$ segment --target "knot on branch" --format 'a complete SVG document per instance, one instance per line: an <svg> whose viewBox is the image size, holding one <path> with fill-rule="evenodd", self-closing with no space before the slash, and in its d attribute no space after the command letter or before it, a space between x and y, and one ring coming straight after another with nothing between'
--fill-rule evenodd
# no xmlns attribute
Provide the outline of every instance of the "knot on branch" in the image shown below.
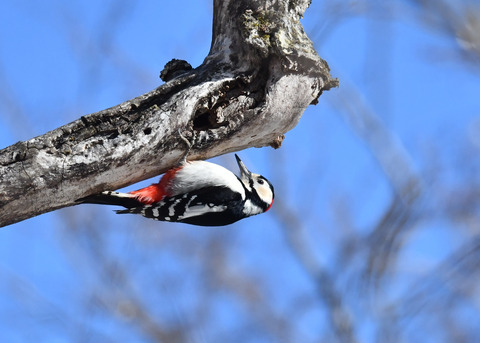
<svg viewBox="0 0 480 343"><path fill-rule="evenodd" d="M162 81L166 82L170 80L191 70L192 70L192 67L187 61L183 60L173 59L167 63L164 67L160 74L160 77Z"/></svg>
<svg viewBox="0 0 480 343"><path fill-rule="evenodd" d="M207 97L200 98L195 105L195 112L193 120L193 129L197 131L213 130L222 127L230 126L228 127L233 130L232 123L236 127L237 121L230 122L228 118L236 117L236 119L243 119L242 112L239 107L243 110L254 107L260 99L256 99L257 95L251 88L251 79L246 75L241 75L233 79L223 82L218 85L215 90L212 90Z"/></svg>
<svg viewBox="0 0 480 343"><path fill-rule="evenodd" d="M0 155L0 165L5 166L18 162L25 160L27 153L28 148L26 142L17 142L17 143L3 150L1 154Z"/></svg>

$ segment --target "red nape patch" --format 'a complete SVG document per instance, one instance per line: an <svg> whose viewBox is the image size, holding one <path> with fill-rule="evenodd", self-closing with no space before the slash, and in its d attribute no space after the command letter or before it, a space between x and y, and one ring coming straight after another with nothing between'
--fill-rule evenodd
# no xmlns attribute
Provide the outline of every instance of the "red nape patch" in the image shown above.
<svg viewBox="0 0 480 343"><path fill-rule="evenodd" d="M135 191L130 192L128 193L136 196L136 199L144 204L148 204L149 205L161 201L164 197L169 195L170 182L174 179L176 172L182 168L181 166L169 170L164 174L159 183L153 184L149 186Z"/></svg>
<svg viewBox="0 0 480 343"><path fill-rule="evenodd" d="M271 203L265 211L266 212L272 207L273 203L273 200Z"/></svg>

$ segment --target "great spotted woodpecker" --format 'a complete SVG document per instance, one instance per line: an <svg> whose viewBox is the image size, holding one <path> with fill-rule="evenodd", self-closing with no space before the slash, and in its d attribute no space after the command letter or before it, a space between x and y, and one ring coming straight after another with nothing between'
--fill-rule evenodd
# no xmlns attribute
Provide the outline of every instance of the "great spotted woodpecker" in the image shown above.
<svg viewBox="0 0 480 343"><path fill-rule="evenodd" d="M145 217L160 221L179 222L203 226L219 226L231 224L241 219L268 211L272 205L274 197L274 189L271 183L265 178L258 174L251 173L237 155L235 155L242 176L238 177L228 170L219 165L203 161L183 161L180 165L169 170L162 177L159 182L138 190L127 193L123 193L108 191L81 199L78 202L124 206L126 210L117 210L116 213L121 214L129 213L140 214Z"/></svg>

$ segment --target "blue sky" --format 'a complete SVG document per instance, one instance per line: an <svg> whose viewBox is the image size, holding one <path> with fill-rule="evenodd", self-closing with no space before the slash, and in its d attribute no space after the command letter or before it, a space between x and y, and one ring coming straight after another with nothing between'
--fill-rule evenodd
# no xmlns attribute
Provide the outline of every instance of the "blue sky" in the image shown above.
<svg viewBox="0 0 480 343"><path fill-rule="evenodd" d="M426 186L425 206L432 215L419 222L400 254L394 282L385 291L389 300L408 289L421 276L430 272L448 255L475 234L468 225L456 227L439 213L443 205L443 189L480 181L472 171L477 167L479 123L479 71L459 59L456 41L416 21L415 7L400 2L393 20L352 14L321 32L325 1L314 1L302 20L320 55L327 60L341 86L323 94L318 105L309 107L297 127L288 133L281 149L250 149L239 154L249 168L268 177L276 187L276 197L301 218L298 234L306 239L316 260L334 275L341 273L338 253L349 232L361 235L369 232L393 199L392 187L367 142L356 134L349 124L342 106L347 102L354 106L361 100L399 144ZM154 341L124 315L122 320L98 309L92 312L85 304L95 291L113 286L93 266L102 256L127 267L134 281L130 288L150 301L151 311L161 323L193 322L191 307L198 302L199 287L209 288L199 282L212 242L222 242L228 249L218 253L232 264L222 265L228 275L243 272L262 281L257 292L264 294L273 312L264 314L279 319L304 297L307 303L299 315L295 338L307 343L325 335L329 328L322 301L316 298L315 285L292 252L275 211L220 229L200 229L182 225L161 224L134 217L119 217L106 207L80 206L38 216L0 230L0 309L0 341L70 342L85 336L92 342L114 340L119 337L132 342ZM0 148L37 136L86 114L107 108L160 86L159 72L171 58L185 59L196 68L210 51L212 10L211 1L56 1L47 2L5 1L0 6ZM252 307L220 291L211 303L215 325L209 321L193 330L191 342L209 342L239 331L238 322L253 330L248 342L272 342L271 336L248 320ZM346 300L357 323L358 336L368 342L376 329L374 313L362 318L362 306L349 296ZM219 163L236 171L233 155L214 159ZM188 241L193 253L177 258ZM168 275L178 283L163 282L153 275ZM338 276L337 285L342 289L347 287ZM110 294L100 292L106 300Z"/></svg>

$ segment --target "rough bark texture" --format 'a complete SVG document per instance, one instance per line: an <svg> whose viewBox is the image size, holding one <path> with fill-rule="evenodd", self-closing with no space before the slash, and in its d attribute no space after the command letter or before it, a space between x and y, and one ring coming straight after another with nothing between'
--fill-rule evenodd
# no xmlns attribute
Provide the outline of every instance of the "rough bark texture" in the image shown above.
<svg viewBox="0 0 480 343"><path fill-rule="evenodd" d="M150 92L106 110L84 116L69 124L27 141L18 143L0 151L0 226L4 226L50 211L75 204L76 199L105 190L114 190L162 173L176 163L187 148L178 135L179 130L194 143L188 159L204 159L250 147L272 146L278 149L283 139L283 134L294 127L309 104L315 104L322 91L338 85L338 81L330 77L328 65L317 54L299 21L309 4L310 0L275 0L271 1L237 0L214 0L213 36L211 49L203 64L194 70L174 62L162 74L165 84Z"/></svg>

